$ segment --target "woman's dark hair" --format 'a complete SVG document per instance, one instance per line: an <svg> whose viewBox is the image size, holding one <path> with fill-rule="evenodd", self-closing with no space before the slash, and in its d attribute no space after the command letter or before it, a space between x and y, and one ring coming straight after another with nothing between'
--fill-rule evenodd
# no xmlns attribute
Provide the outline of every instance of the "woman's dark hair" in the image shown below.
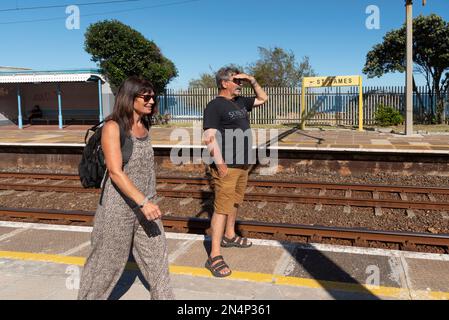
<svg viewBox="0 0 449 320"><path fill-rule="evenodd" d="M113 120L125 129L128 134L131 130L134 120L133 116L134 106L134 101L137 96L147 93L152 94L156 94L154 87L151 82L142 78L135 76L131 76L124 81L119 88L115 97L115 102L112 114L106 118L106 121ZM151 114L143 117L142 120L147 129L152 125L152 118L157 112L157 98L155 98L155 104L153 105Z"/></svg>

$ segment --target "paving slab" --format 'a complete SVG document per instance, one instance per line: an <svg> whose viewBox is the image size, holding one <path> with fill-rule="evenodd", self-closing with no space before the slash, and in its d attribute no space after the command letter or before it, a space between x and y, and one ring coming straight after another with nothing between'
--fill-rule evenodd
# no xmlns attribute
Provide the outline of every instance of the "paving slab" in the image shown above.
<svg viewBox="0 0 449 320"><path fill-rule="evenodd" d="M324 245L305 245L253 239L254 245L247 249L223 248L223 254L233 271L231 277L222 279L214 278L203 266L210 248L210 239L197 235L183 235L168 233L169 259L172 283L177 299L200 300L232 300L349 299L449 299L449 259L447 255L433 255L384 250ZM18 223L5 223L1 227L9 233L22 230L10 238L0 240L0 245L10 250L0 249L0 299L72 299L76 298L84 258L87 254L91 227L50 226ZM147 284L134 264L129 264L113 293L113 299L150 299L148 289L151 284ZM21 239L13 246L6 240ZM49 253L40 254L45 247Z"/></svg>
<svg viewBox="0 0 449 320"><path fill-rule="evenodd" d="M405 259L407 270L407 274L409 278L409 283L412 290L437 291L446 292L449 287L449 261L439 261L416 259L409 259Z"/></svg>
<svg viewBox="0 0 449 320"><path fill-rule="evenodd" d="M8 234L14 231L15 230L17 229L13 229L8 227L0 227L0 237Z"/></svg>
<svg viewBox="0 0 449 320"><path fill-rule="evenodd" d="M400 277L397 266L399 264L394 258L382 256L355 254L332 252L324 252L298 249L294 254L294 258L296 261L295 266L287 276L302 278L312 278L321 281L327 281L349 283L362 285L376 283L376 285L391 287L401 287Z"/></svg>
<svg viewBox="0 0 449 320"><path fill-rule="evenodd" d="M0 242L0 250L7 251L20 251L55 254L61 254L85 242L90 240L90 234L82 233L72 233L61 231L42 232L39 230L27 230L5 241Z"/></svg>
<svg viewBox="0 0 449 320"><path fill-rule="evenodd" d="M400 134L375 132L371 131L358 132L357 130L314 130L310 129L305 131L297 131L283 138L277 145L281 147L313 148L324 149L329 148L337 150L346 149L353 149L368 150L379 149L405 151L439 151L443 153L449 153L449 135L444 133L426 134L407 136ZM55 126L26 126L22 131L15 126L0 126L0 144L60 144L83 145L85 132L90 126L65 126L62 130ZM201 134L193 135L193 128L166 128L152 127L150 133L154 145L178 145L180 136L184 136L183 144L201 145ZM289 130L286 129L259 129L253 128L254 145L261 144L271 139L270 133L274 132L279 135Z"/></svg>

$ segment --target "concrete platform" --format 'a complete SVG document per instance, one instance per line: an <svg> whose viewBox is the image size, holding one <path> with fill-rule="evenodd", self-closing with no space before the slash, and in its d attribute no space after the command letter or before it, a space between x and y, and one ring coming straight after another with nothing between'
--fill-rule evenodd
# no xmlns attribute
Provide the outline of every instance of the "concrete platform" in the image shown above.
<svg viewBox="0 0 449 320"><path fill-rule="evenodd" d="M216 279L204 267L210 240L202 236L168 233L170 271L176 299L189 300L299 300L307 299L332 300L361 299L366 300L393 299L397 300L436 299L449 300L449 255L427 254L314 244L305 245L273 241L253 240L253 247L246 249L231 248L223 250L223 255L234 272L229 278ZM7 222L0 222L0 299L76 300L81 270L89 251L91 227L79 227ZM110 299L150 299L148 287L134 263L130 261Z"/></svg>
<svg viewBox="0 0 449 320"><path fill-rule="evenodd" d="M410 136L370 131L361 132L354 130L316 130L296 131L281 139L274 147L282 149L327 150L343 151L390 152L433 153L449 154L449 134L417 134ZM92 126L72 125L59 130L57 126L34 126L27 126L21 130L14 126L0 126L0 145L53 145L80 146L84 145L84 138L86 130ZM190 145L201 147L201 124L193 128L165 128L155 127L150 130L154 148L178 145ZM260 145L288 131L287 129L253 129L254 145Z"/></svg>

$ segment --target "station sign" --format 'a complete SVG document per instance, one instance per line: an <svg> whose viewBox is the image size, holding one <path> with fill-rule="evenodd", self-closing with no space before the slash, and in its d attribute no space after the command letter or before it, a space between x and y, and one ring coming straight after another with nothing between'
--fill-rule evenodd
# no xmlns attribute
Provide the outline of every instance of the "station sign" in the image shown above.
<svg viewBox="0 0 449 320"><path fill-rule="evenodd" d="M360 86L360 76L329 76L327 77L305 77L303 80L306 88L328 87L347 86Z"/></svg>
<svg viewBox="0 0 449 320"><path fill-rule="evenodd" d="M335 87L350 86L357 86L359 89L359 97L358 102L359 106L358 111L358 117L359 131L363 131L363 90L362 77L358 75L354 76L337 76L315 77L304 77L302 81L301 100L301 129L305 130L305 122L307 118L306 112L307 108L306 103L306 94L308 88Z"/></svg>

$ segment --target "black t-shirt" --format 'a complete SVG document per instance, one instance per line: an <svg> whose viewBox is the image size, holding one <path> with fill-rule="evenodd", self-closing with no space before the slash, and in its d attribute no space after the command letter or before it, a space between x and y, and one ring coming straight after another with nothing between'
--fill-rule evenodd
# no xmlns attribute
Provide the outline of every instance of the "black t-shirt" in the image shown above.
<svg viewBox="0 0 449 320"><path fill-rule="evenodd" d="M240 96L230 100L220 96L208 103L204 111L203 124L203 129L217 129L216 139L221 150L223 158L226 164L231 167L241 165L246 165L255 163L255 157L252 148L252 136L249 119L249 112L251 112L255 101L255 97L249 98Z"/></svg>

